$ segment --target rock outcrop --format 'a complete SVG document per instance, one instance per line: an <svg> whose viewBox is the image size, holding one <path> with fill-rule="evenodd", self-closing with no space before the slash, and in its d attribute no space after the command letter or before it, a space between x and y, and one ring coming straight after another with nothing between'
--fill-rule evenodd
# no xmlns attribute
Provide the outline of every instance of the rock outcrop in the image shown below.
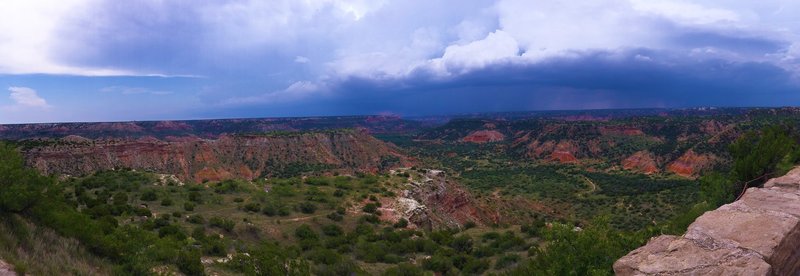
<svg viewBox="0 0 800 276"><path fill-rule="evenodd" d="M479 143L497 142L505 140L505 136L501 133L497 131L491 130L478 130L480 131L475 131L471 133L462 139L464 142Z"/></svg>
<svg viewBox="0 0 800 276"><path fill-rule="evenodd" d="M400 153L398 148L375 138L361 130L340 130L338 131L287 133L260 135L224 135L216 139L191 138L162 140L151 137L135 139L104 139L79 141L73 138L68 141L62 139L42 141L40 145L24 148L23 152L29 165L48 175L55 174L84 175L99 171L123 168L141 170L174 175L185 181L216 181L234 178L249 179L264 176L283 176L287 173L294 173L317 170L352 172L375 172L409 164L409 159Z"/></svg>
<svg viewBox="0 0 800 276"><path fill-rule="evenodd" d="M480 206L470 193L464 188L448 179L446 173L440 170L426 170L419 181L410 181L406 185L406 189L400 192L398 197L382 201L382 219L391 222L395 222L404 217L416 228L432 229L451 228L461 228L466 222L472 222L481 225L497 223L497 218L488 211Z"/></svg>
<svg viewBox="0 0 800 276"><path fill-rule="evenodd" d="M682 236L663 235L652 239L646 245L635 250L617 261L614 265L614 270L617 275L798 275L800 271L800 185L800 168L796 168L784 176L770 180L761 188L750 188L740 200L705 213L689 226L686 233Z"/></svg>
<svg viewBox="0 0 800 276"><path fill-rule="evenodd" d="M648 151L639 151L628 157L621 162L624 169L629 170L640 172L646 174L651 174L659 172L658 166L656 162L653 154Z"/></svg>
<svg viewBox="0 0 800 276"><path fill-rule="evenodd" d="M17 274L11 265L7 263L2 260L0 260L0 276L16 276Z"/></svg>
<svg viewBox="0 0 800 276"><path fill-rule="evenodd" d="M710 167L715 161L715 156L708 154L699 154L690 149L677 159L668 165L667 170L678 175L689 177L695 176L699 172Z"/></svg>

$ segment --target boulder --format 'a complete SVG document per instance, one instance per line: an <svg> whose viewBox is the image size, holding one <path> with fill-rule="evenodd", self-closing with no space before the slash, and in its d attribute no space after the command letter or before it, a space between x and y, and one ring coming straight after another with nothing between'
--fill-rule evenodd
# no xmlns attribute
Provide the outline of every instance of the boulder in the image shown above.
<svg viewBox="0 0 800 276"><path fill-rule="evenodd" d="M11 265L7 263L2 260L0 260L0 276L16 276L17 274L14 270L14 269Z"/></svg>

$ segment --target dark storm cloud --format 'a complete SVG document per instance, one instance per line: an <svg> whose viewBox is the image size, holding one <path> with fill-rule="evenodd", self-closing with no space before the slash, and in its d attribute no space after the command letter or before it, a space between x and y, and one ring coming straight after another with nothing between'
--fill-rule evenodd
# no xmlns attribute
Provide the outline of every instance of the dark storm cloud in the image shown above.
<svg viewBox="0 0 800 276"><path fill-rule="evenodd" d="M452 78L442 78L430 72L418 71L405 78L386 80L353 77L342 80L333 85L333 96L306 101L301 105L265 110L249 110L254 113L272 111L279 115L295 114L304 110L322 110L335 114L369 114L388 112L410 115L441 114L464 112L546 109L623 108L642 107L747 106L800 105L800 89L790 72L769 63L747 62L734 62L718 59L697 61L687 57L677 60L675 55L645 50L631 50L623 53L601 52L586 53L578 58L558 58L534 64L519 64L511 63L497 64Z"/></svg>

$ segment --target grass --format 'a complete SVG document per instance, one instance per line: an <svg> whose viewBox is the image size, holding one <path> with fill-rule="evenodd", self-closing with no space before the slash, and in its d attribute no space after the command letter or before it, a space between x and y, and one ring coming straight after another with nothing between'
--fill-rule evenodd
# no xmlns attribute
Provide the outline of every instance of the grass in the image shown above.
<svg viewBox="0 0 800 276"><path fill-rule="evenodd" d="M51 229L39 227L23 218L17 215L4 215L0 221L0 259L12 265L18 274L43 275L111 275L112 265L106 261L91 254L76 240L62 237Z"/></svg>

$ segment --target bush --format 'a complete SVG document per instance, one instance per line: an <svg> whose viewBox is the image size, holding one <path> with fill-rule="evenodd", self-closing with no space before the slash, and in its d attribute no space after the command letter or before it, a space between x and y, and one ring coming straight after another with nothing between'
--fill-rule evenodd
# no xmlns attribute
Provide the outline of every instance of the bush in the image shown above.
<svg viewBox="0 0 800 276"><path fill-rule="evenodd" d="M187 220L189 223L196 224L202 224L206 221L205 220L202 215L197 214L196 215L192 215L187 218Z"/></svg>
<svg viewBox="0 0 800 276"><path fill-rule="evenodd" d="M119 192L113 195L113 204L119 206L126 205L128 201L128 197L127 193L123 192Z"/></svg>
<svg viewBox="0 0 800 276"><path fill-rule="evenodd" d="M345 195L345 191L340 189L338 189L334 191L333 195L336 197L343 197Z"/></svg>
<svg viewBox="0 0 800 276"><path fill-rule="evenodd" d="M261 209L259 204L257 203L247 203L249 204L245 204L244 209L245 211L252 212L259 212L260 210Z"/></svg>
<svg viewBox="0 0 800 276"><path fill-rule="evenodd" d="M322 227L322 230L325 235L334 237L343 235L343 231L341 227L335 224L330 224Z"/></svg>
<svg viewBox="0 0 800 276"><path fill-rule="evenodd" d="M148 190L141 194L140 199L140 200L145 201L154 201L158 199L158 197L155 191L153 190Z"/></svg>
<svg viewBox="0 0 800 276"><path fill-rule="evenodd" d="M507 268L510 266L515 264L521 260L520 256L516 254L506 254L504 255L499 257L496 261L495 265L495 269L500 270Z"/></svg>
<svg viewBox="0 0 800 276"><path fill-rule="evenodd" d="M317 209L316 205L310 202L304 202L300 204L299 205L298 207L301 212L307 214L313 214L316 210Z"/></svg>
<svg viewBox="0 0 800 276"><path fill-rule="evenodd" d="M328 249L317 249L311 252L310 251L308 258L318 264L332 265L341 262L343 258L339 254L332 250Z"/></svg>
<svg viewBox="0 0 800 276"><path fill-rule="evenodd" d="M361 220L374 224L376 224L380 222L380 218L378 216L370 214L371 215L366 215L362 217L361 216Z"/></svg>
<svg viewBox="0 0 800 276"><path fill-rule="evenodd" d="M191 202L187 202L183 204L185 205L183 206L185 211L190 212L194 210L196 206L196 204Z"/></svg>
<svg viewBox="0 0 800 276"><path fill-rule="evenodd" d="M202 203L202 196L199 191L190 191L188 195L188 200L197 203Z"/></svg>
<svg viewBox="0 0 800 276"><path fill-rule="evenodd" d="M367 203L361 210L367 213L375 213L378 209L378 205L375 203Z"/></svg>
<svg viewBox="0 0 800 276"><path fill-rule="evenodd" d="M407 263L402 263L390 268L385 271L384 276L420 276L425 275L424 270L414 265Z"/></svg>
<svg viewBox="0 0 800 276"><path fill-rule="evenodd" d="M218 217L214 217L209 220L209 225L213 227L217 227L232 233L236 223L234 221Z"/></svg>
<svg viewBox="0 0 800 276"><path fill-rule="evenodd" d="M472 240L469 236L465 235L462 235L458 237L452 240L452 241L449 246L459 252L467 253L471 252L473 248L473 244Z"/></svg>
<svg viewBox="0 0 800 276"><path fill-rule="evenodd" d="M424 269L434 271L434 272L445 273L453 267L452 261L446 256L435 254L437 255L430 256L432 257L423 261L422 266Z"/></svg>
<svg viewBox="0 0 800 276"><path fill-rule="evenodd" d="M469 229L473 228L477 226L475 222L471 221L468 221L463 225L464 229Z"/></svg>
<svg viewBox="0 0 800 276"><path fill-rule="evenodd" d="M186 235L180 227L176 225L166 225L168 226L160 227L158 233L160 238L167 237L165 236L170 236L174 237L178 240L182 240L186 239Z"/></svg>
<svg viewBox="0 0 800 276"><path fill-rule="evenodd" d="M296 238L300 239L301 240L317 240L318 236L309 225L305 224L304 224L296 228L294 233Z"/></svg>
<svg viewBox="0 0 800 276"><path fill-rule="evenodd" d="M162 206L171 206L173 205L173 201L171 199L167 198L163 199L162 198L161 205Z"/></svg>
<svg viewBox="0 0 800 276"><path fill-rule="evenodd" d="M150 217L152 216L152 212L148 209L143 207L137 207L133 209L135 215L137 216L146 217Z"/></svg>
<svg viewBox="0 0 800 276"><path fill-rule="evenodd" d="M343 220L343 216L338 213L334 212L331 213L326 216L326 217L334 221L341 221Z"/></svg>
<svg viewBox="0 0 800 276"><path fill-rule="evenodd" d="M404 219L406 218L401 218L393 225L395 229L396 228L406 228L408 225L408 220Z"/></svg>
<svg viewBox="0 0 800 276"><path fill-rule="evenodd" d="M202 254L197 250L181 250L178 255L176 262L176 265L180 271L187 275L205 275L204 271L204 267L201 262L200 258Z"/></svg>

